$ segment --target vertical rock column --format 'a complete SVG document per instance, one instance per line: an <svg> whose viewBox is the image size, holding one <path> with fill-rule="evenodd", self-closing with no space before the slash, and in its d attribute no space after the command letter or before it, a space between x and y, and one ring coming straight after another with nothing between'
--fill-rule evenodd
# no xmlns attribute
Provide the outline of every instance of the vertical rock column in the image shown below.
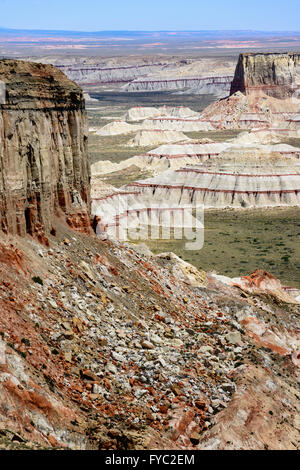
<svg viewBox="0 0 300 470"><path fill-rule="evenodd" d="M55 223L55 217L63 217L74 229L90 232L90 170L87 151L87 120L83 95L81 89L60 71L52 66L11 60L0 60L0 80L5 86L5 98L0 105L0 228L5 232L23 236L28 233L44 243L48 244L47 237Z"/></svg>
<svg viewBox="0 0 300 470"><path fill-rule="evenodd" d="M234 78L231 85L231 95L239 91L245 94L256 93L262 92L270 96L281 99L289 98L293 95L299 79L300 69L300 53L244 53L239 56Z"/></svg>

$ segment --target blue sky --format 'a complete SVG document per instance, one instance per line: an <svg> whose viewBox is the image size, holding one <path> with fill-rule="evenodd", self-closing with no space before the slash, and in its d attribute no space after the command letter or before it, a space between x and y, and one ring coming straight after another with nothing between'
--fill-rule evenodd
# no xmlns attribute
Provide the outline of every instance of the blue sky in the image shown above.
<svg viewBox="0 0 300 470"><path fill-rule="evenodd" d="M300 5L300 0L154 0L21 0L0 0L0 27L23 29L51 29L87 31L114 30L182 30L236 29L275 30L288 30L299 31Z"/></svg>

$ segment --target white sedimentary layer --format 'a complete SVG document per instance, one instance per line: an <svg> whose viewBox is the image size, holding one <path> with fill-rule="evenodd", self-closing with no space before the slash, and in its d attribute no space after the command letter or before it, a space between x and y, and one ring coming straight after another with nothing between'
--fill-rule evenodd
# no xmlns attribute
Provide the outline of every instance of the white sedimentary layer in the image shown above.
<svg viewBox="0 0 300 470"><path fill-rule="evenodd" d="M199 204L203 203L207 207L246 207L292 205L300 205L300 168L298 159L290 157L282 157L280 153L267 153L253 149L235 149L231 148L214 160L210 160L200 165L188 166L175 171L167 171L156 177L130 184L131 189L139 190L142 194L147 193L151 194L153 199L178 204L195 202ZM144 195L147 200L148 195Z"/></svg>
<svg viewBox="0 0 300 470"><path fill-rule="evenodd" d="M168 79L150 79L138 78L123 87L124 91L131 92L138 92L145 91L143 92L163 91L167 90L171 91L176 90L186 90L186 93L201 94L212 94L219 97L224 97L229 95L231 83L233 76L218 76L205 77L187 77Z"/></svg>
<svg viewBox="0 0 300 470"><path fill-rule="evenodd" d="M128 142L127 146L134 147L140 146L143 147L157 144L166 142L167 143L188 140L187 136L185 136L182 132L174 131L150 130L140 130L133 139Z"/></svg>
<svg viewBox="0 0 300 470"><path fill-rule="evenodd" d="M144 107L138 106L140 107L135 107L131 108L127 111L123 117L123 119L127 122L142 121L148 118L156 117L159 116L163 114L162 109L163 108L149 107Z"/></svg>
<svg viewBox="0 0 300 470"><path fill-rule="evenodd" d="M133 165L143 169L147 168L155 174L158 174L171 168L173 169L177 169L186 164L202 162L211 157L217 156L221 152L232 145L228 142L220 143L216 143L212 142L207 144L179 143L163 145L147 153L132 157L119 163L113 163L109 161L99 161L91 165L91 170L93 175L107 174L113 172L120 171Z"/></svg>
<svg viewBox="0 0 300 470"><path fill-rule="evenodd" d="M153 118L161 116L167 116L179 118L182 118L194 116L200 116L200 114L194 111L187 107L169 107L165 106L159 107L144 107L138 106L140 107L135 107L131 108L127 111L123 117L123 119L127 122L141 121L149 118Z"/></svg>
<svg viewBox="0 0 300 470"><path fill-rule="evenodd" d="M288 156L283 156L277 152L264 152L258 149L250 148L230 148L220 154L218 158L209 160L202 164L186 166L177 170L168 170L155 177L129 184L119 192L93 201L92 212L100 216L112 233L121 218L122 223L133 228L137 225L147 226L147 216L151 208L152 213L158 210L159 218L156 225L167 223L171 215L187 207L221 208L230 207L238 208L255 207L288 206L300 206L300 168L299 159ZM166 212L162 215L166 207Z"/></svg>
<svg viewBox="0 0 300 470"><path fill-rule="evenodd" d="M90 128L90 131L102 136L117 135L126 134L140 129L149 130L155 130L176 131L180 132L184 130L188 131L199 130L208 130L212 128L210 125L199 120L200 114L187 107L168 107L164 106L159 108L151 107L137 107L129 109L127 113L124 115L122 120L116 120L106 125L99 129ZM139 124L130 124L135 122L139 122ZM153 144L160 142L158 141Z"/></svg>
<svg viewBox="0 0 300 470"><path fill-rule="evenodd" d="M124 115L122 120L116 120L97 130L90 128L91 133L93 131L102 136L124 134L130 133L140 129L145 130L152 130L175 131L181 132L186 131L188 132L204 130L213 130L214 128L211 124L200 119L201 115L187 107L168 107L164 106L159 108L151 107L138 107L132 108ZM129 124L138 122L138 124Z"/></svg>
<svg viewBox="0 0 300 470"><path fill-rule="evenodd" d="M126 65L122 66L115 64L111 67L104 63L102 64L76 64L67 66L61 65L58 66L69 78L81 85L90 84L100 84L129 82L139 76L152 73L163 68L169 65L159 61L158 63L138 64L130 66Z"/></svg>
<svg viewBox="0 0 300 470"><path fill-rule="evenodd" d="M270 154L276 152L284 157L289 157L300 158L300 149L287 144L277 143L271 143L264 145L260 142L277 142L282 138L278 134L267 132L252 132L248 133L244 132L232 140L221 142L183 142L162 145L146 153L132 157L119 163L113 163L109 161L98 161L92 165L92 174L95 175L107 174L113 172L120 171L133 165L142 169L148 169L154 176L170 169L176 170L186 165L192 165L215 159L223 152L238 149L245 150L252 149L253 152L260 151L266 154Z"/></svg>
<svg viewBox="0 0 300 470"><path fill-rule="evenodd" d="M190 132L205 131L214 130L215 128L211 123L198 118L193 116L186 118L174 118L170 116L164 117L144 120L141 124L142 128L147 129L175 130L185 132Z"/></svg>
<svg viewBox="0 0 300 470"><path fill-rule="evenodd" d="M127 134L134 132L140 129L140 125L129 124L123 121L114 121L95 131L96 134L102 136L109 136ZM89 130L92 131L92 129Z"/></svg>
<svg viewBox="0 0 300 470"><path fill-rule="evenodd" d="M161 109L164 113L166 117L167 116L175 118L189 118L191 117L198 118L200 117L200 113L196 112L191 109L187 107L183 106L171 107L165 106Z"/></svg>
<svg viewBox="0 0 300 470"><path fill-rule="evenodd" d="M212 154L215 155L219 153L232 145L230 142L215 142L195 143L192 141L179 144L178 143L166 145L162 145L157 148L150 151L149 154L158 156L165 155L173 156L194 155L208 155Z"/></svg>

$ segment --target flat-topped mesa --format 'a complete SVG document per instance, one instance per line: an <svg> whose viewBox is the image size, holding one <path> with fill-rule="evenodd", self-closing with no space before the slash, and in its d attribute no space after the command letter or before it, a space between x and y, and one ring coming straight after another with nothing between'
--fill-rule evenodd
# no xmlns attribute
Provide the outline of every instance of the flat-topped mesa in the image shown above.
<svg viewBox="0 0 300 470"><path fill-rule="evenodd" d="M50 65L11 60L0 60L0 83L5 90L0 106L0 227L4 232L23 236L27 233L47 244L47 236L53 228L55 216L63 216L73 228L83 231L90 231L90 170L87 151L87 138L88 132L84 98L81 89L59 70Z"/></svg>
<svg viewBox="0 0 300 470"><path fill-rule="evenodd" d="M284 155L280 152L286 148L280 145L274 145L269 149L264 146L256 148L235 147L227 148L215 158L209 159L202 163L186 166L176 170L169 170L151 178L130 183L121 189L125 191L136 191L135 202L142 203L147 207L153 207L161 200L171 208L194 204L208 208L224 208L228 207L237 208L294 206L300 205L300 174L299 157L292 155ZM94 205L97 211L99 205ZM96 215L101 215L100 211Z"/></svg>
<svg viewBox="0 0 300 470"><path fill-rule="evenodd" d="M230 96L238 91L247 94L261 92L273 97L282 99L291 97L299 89L300 67L300 53L242 53L239 57L233 81L232 80Z"/></svg>

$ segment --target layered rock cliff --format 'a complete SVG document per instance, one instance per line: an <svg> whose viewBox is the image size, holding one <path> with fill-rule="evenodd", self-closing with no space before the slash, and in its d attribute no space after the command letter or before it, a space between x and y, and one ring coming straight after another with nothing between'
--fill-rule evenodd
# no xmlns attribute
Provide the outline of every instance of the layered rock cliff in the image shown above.
<svg viewBox="0 0 300 470"><path fill-rule="evenodd" d="M112 67L108 67L103 64L86 65L80 64L71 66L63 65L58 66L66 75L78 83L85 85L92 85L120 83L126 83L132 81L138 77L143 76L169 66L168 62L163 62L153 63L150 61L145 63L139 63L132 65L128 65L120 66L116 65Z"/></svg>
<svg viewBox="0 0 300 470"><path fill-rule="evenodd" d="M247 94L254 92L261 91L268 95L278 98L286 98L291 96L295 93L296 89L299 85L298 81L300 70L300 53L247 53L240 54L233 81L231 87L231 95L238 91Z"/></svg>
<svg viewBox="0 0 300 470"><path fill-rule="evenodd" d="M54 228L56 216L64 216L70 225L78 229L89 230L89 209L90 199L89 188L90 172L87 154L87 120L83 95L81 89L61 72L52 66L11 60L0 60L0 79L4 84L6 92L4 101L0 106L0 226L2 231L23 236L28 233L47 244L47 236Z"/></svg>
<svg viewBox="0 0 300 470"><path fill-rule="evenodd" d="M185 90L190 93L201 94L212 94L221 97L228 96L232 79L232 75L221 76L217 76L189 78L183 77L182 78L178 77L173 79L151 79L139 78L132 81L128 84L124 86L124 90L130 92L140 92L144 91L149 92L153 91L180 90Z"/></svg>
<svg viewBox="0 0 300 470"><path fill-rule="evenodd" d="M230 90L230 86L233 76L235 65L232 59L209 58L193 59L185 57L165 55L157 55L105 57L94 56L68 56L54 55L38 58L43 63L51 63L65 73L69 78L85 88L93 87L93 91L104 88L109 85L117 89L121 86L125 92L140 92L177 91L195 94L211 94L221 97L227 96ZM30 60L37 61L34 55Z"/></svg>

